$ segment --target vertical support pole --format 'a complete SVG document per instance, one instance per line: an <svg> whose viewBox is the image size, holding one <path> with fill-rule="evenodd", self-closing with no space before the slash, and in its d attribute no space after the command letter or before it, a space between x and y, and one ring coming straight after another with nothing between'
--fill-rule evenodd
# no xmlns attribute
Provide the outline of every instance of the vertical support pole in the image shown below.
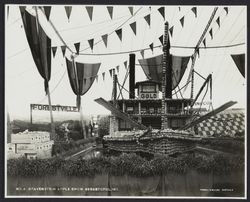
<svg viewBox="0 0 250 202"><path fill-rule="evenodd" d="M168 128L168 120L166 116L166 110L167 112L166 105L166 97L169 98L173 97L172 96L172 79L171 68L169 64L169 52L170 44L168 44L169 40L168 31L168 26L169 28L168 22L166 22L164 28L164 36L163 53L163 57L162 76L162 105L161 125L161 129L165 129Z"/></svg>
<svg viewBox="0 0 250 202"><path fill-rule="evenodd" d="M81 105L79 111L80 115L80 119L82 131L82 133L85 140L87 138L85 129L85 125L83 121L83 112L82 107Z"/></svg>
<svg viewBox="0 0 250 202"><path fill-rule="evenodd" d="M113 76L113 101L114 103L112 104L116 104L117 94L117 76L115 73Z"/></svg>
<svg viewBox="0 0 250 202"><path fill-rule="evenodd" d="M56 140L55 128L53 116L52 112L51 97L50 95L49 84L47 89L48 101L50 114L51 124L51 138L52 140Z"/></svg>
<svg viewBox="0 0 250 202"><path fill-rule="evenodd" d="M33 120L32 113L33 104L30 104L30 124L32 125L33 124Z"/></svg>
<svg viewBox="0 0 250 202"><path fill-rule="evenodd" d="M135 54L130 54L129 57L129 97L130 99L134 99L135 97Z"/></svg>
<svg viewBox="0 0 250 202"><path fill-rule="evenodd" d="M193 99L194 85L194 70L193 68L191 75L191 94L190 98Z"/></svg>

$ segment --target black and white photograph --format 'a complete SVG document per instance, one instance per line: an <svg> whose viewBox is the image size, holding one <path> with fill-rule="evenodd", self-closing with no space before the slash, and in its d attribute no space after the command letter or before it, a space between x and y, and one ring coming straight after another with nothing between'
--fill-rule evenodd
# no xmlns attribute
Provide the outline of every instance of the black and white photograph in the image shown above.
<svg viewBox="0 0 250 202"><path fill-rule="evenodd" d="M5 125L4 160L5 172L5 188L4 193L6 198L149 198L162 199L173 198L246 199L247 182L246 173L246 131L247 73L246 69L247 35L247 5L169 5L164 5L60 4L4 4L4 38Z"/></svg>

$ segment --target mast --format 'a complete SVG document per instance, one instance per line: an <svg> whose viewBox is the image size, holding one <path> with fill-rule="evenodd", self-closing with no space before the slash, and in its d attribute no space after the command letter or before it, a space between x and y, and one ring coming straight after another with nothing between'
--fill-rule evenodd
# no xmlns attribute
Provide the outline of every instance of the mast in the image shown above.
<svg viewBox="0 0 250 202"><path fill-rule="evenodd" d="M168 27L169 27L168 22L166 22L164 28L164 36L163 53L163 57L162 76L162 106L161 125L161 129L165 129L168 128L168 120L166 116L166 112L167 108L165 100L167 99L165 98L172 98L172 69L169 63L170 54L169 53L170 46L169 42Z"/></svg>
<svg viewBox="0 0 250 202"><path fill-rule="evenodd" d="M48 99L49 109L50 113L51 127L51 138L52 140L56 140L56 136L55 129L54 121L52 111L51 99L49 87L49 82L47 81L48 82L48 86L46 90L46 92ZM36 22L37 26L37 30L38 29L40 28L38 26L39 20L38 16L37 7L35 6L36 17L37 23ZM47 71L46 67L45 70L46 71ZM39 34L39 30L38 30L38 32Z"/></svg>
<svg viewBox="0 0 250 202"><path fill-rule="evenodd" d="M198 52L199 47L203 40L211 24L218 9L218 7L215 7L206 26L202 34L197 43L194 53L192 57L192 63L190 73L188 77L188 79L187 83L191 80L191 93L190 98L193 99L194 80L194 66L195 62ZM186 86L184 90L185 92L186 88Z"/></svg>

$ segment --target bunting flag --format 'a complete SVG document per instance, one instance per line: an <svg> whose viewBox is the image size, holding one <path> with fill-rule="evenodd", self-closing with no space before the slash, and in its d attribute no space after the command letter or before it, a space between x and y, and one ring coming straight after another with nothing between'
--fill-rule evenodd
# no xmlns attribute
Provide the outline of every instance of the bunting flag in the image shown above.
<svg viewBox="0 0 250 202"><path fill-rule="evenodd" d="M180 22L183 28L184 26L184 15L180 20Z"/></svg>
<svg viewBox="0 0 250 202"><path fill-rule="evenodd" d="M160 41L163 46L163 36L162 34L159 38Z"/></svg>
<svg viewBox="0 0 250 202"><path fill-rule="evenodd" d="M105 72L102 73L103 81L105 80Z"/></svg>
<svg viewBox="0 0 250 202"><path fill-rule="evenodd" d="M173 32L174 26L172 26L169 30L171 37L173 36Z"/></svg>
<svg viewBox="0 0 250 202"><path fill-rule="evenodd" d="M74 45L77 53L79 56L80 43L79 41L78 43L75 43Z"/></svg>
<svg viewBox="0 0 250 202"><path fill-rule="evenodd" d="M227 15L228 13L228 7L224 7L224 9L226 12Z"/></svg>
<svg viewBox="0 0 250 202"><path fill-rule="evenodd" d="M238 69L243 77L245 78L245 54L240 54L238 55L231 55L232 58Z"/></svg>
<svg viewBox="0 0 250 202"><path fill-rule="evenodd" d="M110 76L112 79L112 74L113 70L111 69L109 70Z"/></svg>
<svg viewBox="0 0 250 202"><path fill-rule="evenodd" d="M116 66L116 72L119 73L119 66L120 65Z"/></svg>
<svg viewBox="0 0 250 202"><path fill-rule="evenodd" d="M129 10L132 16L133 16L134 12L133 14L133 7L128 7Z"/></svg>
<svg viewBox="0 0 250 202"><path fill-rule="evenodd" d="M122 41L122 29L117 30L115 31L121 41Z"/></svg>
<svg viewBox="0 0 250 202"><path fill-rule="evenodd" d="M107 6L107 9L112 20L113 16L113 6Z"/></svg>
<svg viewBox="0 0 250 202"><path fill-rule="evenodd" d="M51 77L51 40L46 34L41 26L37 21L35 17L25 10L25 7L19 7L20 9L21 14L24 27L27 39L31 52L34 61L36 65L38 71L41 76L44 80L44 86L46 94L48 93L49 81Z"/></svg>
<svg viewBox="0 0 250 202"><path fill-rule="evenodd" d="M179 11L181 11L181 7L178 7Z"/></svg>
<svg viewBox="0 0 250 202"><path fill-rule="evenodd" d="M213 34L212 27L209 32L209 33L211 37L212 40L213 38Z"/></svg>
<svg viewBox="0 0 250 202"><path fill-rule="evenodd" d="M65 10L68 18L69 19L71 14L72 8L72 6L65 6Z"/></svg>
<svg viewBox="0 0 250 202"><path fill-rule="evenodd" d="M164 19L165 21L165 7L160 7L158 10Z"/></svg>
<svg viewBox="0 0 250 202"><path fill-rule="evenodd" d="M85 7L86 9L88 14L91 21L92 21L93 11L93 6L87 6Z"/></svg>
<svg viewBox="0 0 250 202"><path fill-rule="evenodd" d="M197 16L197 7L194 7L191 9L195 15L196 18Z"/></svg>
<svg viewBox="0 0 250 202"><path fill-rule="evenodd" d="M206 46L206 39L204 37L203 44L205 48Z"/></svg>
<svg viewBox="0 0 250 202"><path fill-rule="evenodd" d="M94 39L89 39L91 40L88 40L89 45L92 51L93 51L94 41Z"/></svg>
<svg viewBox="0 0 250 202"><path fill-rule="evenodd" d="M51 11L51 6L43 6L44 10L44 12L48 21L49 21L49 19Z"/></svg>
<svg viewBox="0 0 250 202"><path fill-rule="evenodd" d="M126 62L125 60L124 65L127 70L127 61Z"/></svg>
<svg viewBox="0 0 250 202"><path fill-rule="evenodd" d="M200 51L198 47L197 50L196 49L198 57L200 57Z"/></svg>
<svg viewBox="0 0 250 202"><path fill-rule="evenodd" d="M216 21L219 27L220 27L220 17L218 17Z"/></svg>
<svg viewBox="0 0 250 202"><path fill-rule="evenodd" d="M53 56L54 58L57 50L57 47L52 47L52 50Z"/></svg>
<svg viewBox="0 0 250 202"><path fill-rule="evenodd" d="M140 52L142 56L143 59L144 57L144 50L141 50Z"/></svg>
<svg viewBox="0 0 250 202"><path fill-rule="evenodd" d="M106 34L102 36L102 39L106 47L107 47L108 35L109 34Z"/></svg>
<svg viewBox="0 0 250 202"><path fill-rule="evenodd" d="M134 22L130 24L130 26L135 35L136 35L136 22Z"/></svg>
<svg viewBox="0 0 250 202"><path fill-rule="evenodd" d="M81 96L83 95L89 90L93 83L93 78L95 78L99 70L101 64L99 63L93 64L81 63L75 62L75 64L74 65L74 61L69 61L66 57L66 62L68 74L69 79L71 87L74 93L77 97L77 105L78 109L80 109L81 103ZM89 79L86 78L91 78Z"/></svg>
<svg viewBox="0 0 250 202"><path fill-rule="evenodd" d="M63 58L65 56L66 48L66 46L61 46L61 51L62 49Z"/></svg>
<svg viewBox="0 0 250 202"><path fill-rule="evenodd" d="M153 47L154 49L153 44L152 42L149 46L150 46L150 48L152 51L153 53Z"/></svg>
<svg viewBox="0 0 250 202"><path fill-rule="evenodd" d="M149 13L148 15L144 17L144 18L148 24L150 28L151 21L151 18Z"/></svg>

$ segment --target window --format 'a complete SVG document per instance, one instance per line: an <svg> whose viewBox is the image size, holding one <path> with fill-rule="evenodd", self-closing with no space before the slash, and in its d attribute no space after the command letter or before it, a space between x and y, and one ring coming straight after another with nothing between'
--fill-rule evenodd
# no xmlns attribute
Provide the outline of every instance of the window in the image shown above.
<svg viewBox="0 0 250 202"><path fill-rule="evenodd" d="M123 120L120 120L119 123L119 129L122 130L131 130L131 124L130 123Z"/></svg>

